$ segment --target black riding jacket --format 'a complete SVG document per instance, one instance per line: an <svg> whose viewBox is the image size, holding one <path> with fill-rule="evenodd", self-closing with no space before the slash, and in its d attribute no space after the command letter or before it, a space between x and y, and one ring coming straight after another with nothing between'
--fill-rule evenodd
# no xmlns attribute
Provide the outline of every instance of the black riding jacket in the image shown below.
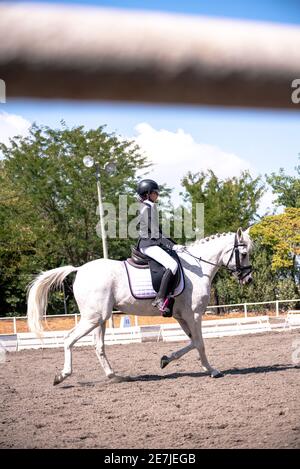
<svg viewBox="0 0 300 469"><path fill-rule="evenodd" d="M168 247L171 249L175 242L169 238L164 236L159 223L159 215L157 205L149 200L146 200L141 203L139 218L139 237L137 245L137 249L143 248L155 245L162 247Z"/></svg>

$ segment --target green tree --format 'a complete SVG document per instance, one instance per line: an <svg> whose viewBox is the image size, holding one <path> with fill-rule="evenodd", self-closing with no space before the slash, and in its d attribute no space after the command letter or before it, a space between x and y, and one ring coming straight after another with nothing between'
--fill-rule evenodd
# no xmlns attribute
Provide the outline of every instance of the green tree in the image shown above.
<svg viewBox="0 0 300 469"><path fill-rule="evenodd" d="M96 227L99 220L96 209L98 204L95 175L93 169L84 168L82 158L88 154L98 161L101 168L113 156L117 163L118 171L115 176L102 178L103 200L113 203L117 210L118 220L118 195L127 194L129 203L135 201L136 170L148 167L146 159L130 141L121 141L113 134L108 134L103 127L93 130L85 130L82 126L69 129L63 122L62 129L54 129L34 125L26 138L17 137L11 140L10 145L1 144L0 149L4 157L0 166L0 267L1 283L0 288L1 306L1 314L24 314L26 307L25 288L34 273L68 264L80 265L88 261L102 256L102 243L96 232ZM112 239L109 244L109 256L117 259L124 258L129 252L131 239ZM55 311L60 294L52 296L52 310Z"/></svg>
<svg viewBox="0 0 300 469"><path fill-rule="evenodd" d="M271 266L274 272L278 269L293 268L295 264L295 259L298 254L300 254L300 208L286 208L283 214L268 216L264 217L261 222L255 225L251 229L251 236L255 239L259 239L262 245L269 246L272 250L272 257Z"/></svg>
<svg viewBox="0 0 300 469"><path fill-rule="evenodd" d="M207 236L219 232L235 232L240 226L246 228L255 220L259 203L264 190L264 186L260 177L253 178L248 171L243 172L239 177L234 177L223 180L220 179L211 171L194 174L190 173L182 179L182 184L186 192L184 199L192 204L193 218L195 218L195 209L197 203L204 203L204 234ZM220 270L213 281L211 293L211 304L226 304L244 302L246 289L241 287L226 270Z"/></svg>
<svg viewBox="0 0 300 469"><path fill-rule="evenodd" d="M272 268L272 250L269 246L263 245L259 239L256 239L251 257L253 282L249 285L241 286L226 270L221 270L213 283L211 297L211 303L220 304L250 303L274 301L279 300L296 299L299 297L291 271L288 269L283 270L278 268L275 272ZM252 305L249 310L255 312L261 312L267 309L274 310L274 305ZM284 304L280 308L287 308L296 305L294 304ZM222 308L219 312L223 312Z"/></svg>
<svg viewBox="0 0 300 469"><path fill-rule="evenodd" d="M266 176L267 181L271 186L274 193L277 197L276 201L276 205L288 207L300 208L300 164L295 167L298 176L292 176L286 175L284 170L282 167L279 171L279 175L273 172L270 176Z"/></svg>
<svg viewBox="0 0 300 469"><path fill-rule="evenodd" d="M298 260L300 253L300 208L286 208L284 213L265 217L262 221L251 228L251 237L257 240L270 251L271 255L270 263L272 271L278 275L282 281L293 281L293 287L295 295L299 295L300 272ZM283 285L280 290L284 291ZM285 292L287 295L287 287Z"/></svg>
<svg viewBox="0 0 300 469"><path fill-rule="evenodd" d="M240 226L246 228L252 223L255 217L261 197L264 191L264 187L260 177L253 178L248 171L243 172L240 177L234 177L224 180L220 180L211 170L206 173L202 172L194 174L190 173L182 179L182 184L186 191L186 200L190 201L194 211L197 203L204 203L204 230L205 236L224 231L236 231Z"/></svg>
<svg viewBox="0 0 300 469"><path fill-rule="evenodd" d="M249 286L240 286L226 271L220 271L213 283L212 294L212 302L219 304L227 304L249 302L262 302L280 300L295 299L299 298L299 266L296 261L296 257L300 252L300 209L292 208L286 210L283 214L264 217L260 222L252 226L250 230L251 237L255 243L251 257L251 261L253 268L253 283ZM267 308L265 304L261 306L251 306L251 311L263 311ZM283 308L291 307L293 304L284 304ZM271 310L275 307L270 305Z"/></svg>

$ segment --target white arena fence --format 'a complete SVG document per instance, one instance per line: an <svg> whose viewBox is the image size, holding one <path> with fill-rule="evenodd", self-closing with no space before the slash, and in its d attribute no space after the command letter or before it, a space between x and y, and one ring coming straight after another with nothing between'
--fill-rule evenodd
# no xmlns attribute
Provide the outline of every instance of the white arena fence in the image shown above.
<svg viewBox="0 0 300 469"><path fill-rule="evenodd" d="M273 330L289 330L296 327L300 327L300 310L289 310L285 316L281 314L284 306L299 302L300 299L280 300L265 302L245 303L226 305L208 306L205 317L214 314L214 309L220 308L240 311L242 306L244 318L234 318L210 320L204 320L202 327L204 338L229 336L234 335L267 332ZM131 327L129 317L125 314L121 320L120 327L114 327L113 316L109 321L109 326L106 330L105 341L107 345L151 341L173 341L190 340L177 323L168 323L160 325L138 325L139 316L135 316L135 325ZM64 338L68 331L45 331L43 340L37 338L34 334L26 332L17 333L17 320L26 320L25 316L21 317L12 317L0 318L0 322L12 321L12 333L0 334L0 347L8 351L14 351L32 348L62 347ZM265 315L248 317L251 312L250 306L263 305L274 306L276 316L269 316ZM94 333L90 333L78 341L75 345L95 345ZM44 319L59 318L74 318L75 326L81 318L79 314L67 315L58 315L44 316ZM120 310L113 313L120 314Z"/></svg>
<svg viewBox="0 0 300 469"><path fill-rule="evenodd" d="M289 305L299 303L300 299L294 299L290 300L277 300L264 302L244 303L221 305L208 306L205 315L207 317L211 314L216 314L214 310L228 310L228 313L235 312L239 312L242 310L246 319L249 314L254 313L253 308L251 311L251 306L260 306L265 305L265 310L269 312L271 308L272 310L272 305L274 305L275 315L279 319L281 315L286 314L286 310L289 309ZM20 320L27 320L26 316L18 316L16 317L8 317L0 318L0 322L5 321L12 322L12 327L11 334L17 334L17 322ZM55 318L73 318L76 326L80 318L80 314L60 314L58 315L51 315L42 317L45 320ZM112 317L109 321L109 327L114 329L114 320L113 318L114 314L118 314L123 313L120 311L113 311ZM139 326L139 316L135 316L135 326ZM127 317L124 315L124 319ZM288 305L288 307L284 305Z"/></svg>
<svg viewBox="0 0 300 469"><path fill-rule="evenodd" d="M204 339L256 333L275 331L288 331L295 328L300 328L300 310L291 310L284 319L279 322L270 316L257 316L249 318L238 318L215 320L204 320L202 326L203 335ZM172 323L159 325L129 326L114 328L107 328L106 332L105 341L107 345L162 341L168 342L173 341L185 341L190 340L178 324ZM16 351L28 349L63 347L64 338L68 331L46 331L42 340L31 333L20 333L8 335L0 335L0 346L8 351ZM78 341L74 346L95 345L95 335L93 331Z"/></svg>
<svg viewBox="0 0 300 469"><path fill-rule="evenodd" d="M295 299L291 300L277 300L265 302L241 303L237 304L223 305L218 305L208 306L206 314L213 314L215 309L219 310L222 309L229 309L232 311L242 306L245 318L247 318L249 313L253 312L253 308L251 312L251 306L255 309L264 305L266 305L265 308L269 310L273 307L275 309L275 313L277 317L285 311L284 305L296 304L300 299Z"/></svg>

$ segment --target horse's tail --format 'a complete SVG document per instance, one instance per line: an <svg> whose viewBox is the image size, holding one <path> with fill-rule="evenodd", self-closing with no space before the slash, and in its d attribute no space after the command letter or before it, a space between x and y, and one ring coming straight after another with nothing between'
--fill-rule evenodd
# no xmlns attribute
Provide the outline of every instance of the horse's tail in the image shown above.
<svg viewBox="0 0 300 469"><path fill-rule="evenodd" d="M53 269L40 274L29 284L28 288L27 311L27 319L29 330L41 337L42 336L43 328L41 320L46 313L48 298L48 294L50 290L61 286L65 278L72 272L77 271L78 268L71 266L66 266Z"/></svg>

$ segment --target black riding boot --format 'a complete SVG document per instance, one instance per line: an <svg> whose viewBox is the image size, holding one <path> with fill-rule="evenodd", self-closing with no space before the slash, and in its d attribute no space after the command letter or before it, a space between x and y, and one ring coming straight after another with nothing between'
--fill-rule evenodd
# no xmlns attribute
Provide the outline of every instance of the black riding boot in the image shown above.
<svg viewBox="0 0 300 469"><path fill-rule="evenodd" d="M171 283L172 283L174 276L171 270L167 269L164 273L164 274L162 278L160 288L155 299L152 303L153 306L158 307L160 311L162 311L164 317L171 317L172 315L171 309L168 306L168 301L167 296L169 292Z"/></svg>

